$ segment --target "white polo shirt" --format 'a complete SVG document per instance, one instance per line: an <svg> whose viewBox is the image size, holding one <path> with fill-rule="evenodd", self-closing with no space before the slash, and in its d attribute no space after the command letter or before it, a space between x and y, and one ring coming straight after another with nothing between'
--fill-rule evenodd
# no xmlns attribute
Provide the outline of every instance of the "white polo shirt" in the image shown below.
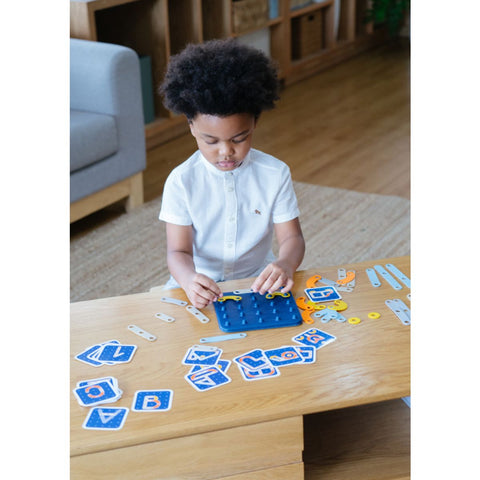
<svg viewBox="0 0 480 480"><path fill-rule="evenodd" d="M293 187L289 168L285 163L270 155L251 149L240 166L233 171L225 172L219 170L205 159L200 151L195 152L191 157L172 171L166 181L164 189L159 219L169 223L180 225L193 225L193 257L196 271L204 274L217 281L245 278L258 275L267 265L275 259L271 249L273 234L273 224L286 222L299 216L297 201ZM165 288L175 288L179 285L171 278Z"/></svg>

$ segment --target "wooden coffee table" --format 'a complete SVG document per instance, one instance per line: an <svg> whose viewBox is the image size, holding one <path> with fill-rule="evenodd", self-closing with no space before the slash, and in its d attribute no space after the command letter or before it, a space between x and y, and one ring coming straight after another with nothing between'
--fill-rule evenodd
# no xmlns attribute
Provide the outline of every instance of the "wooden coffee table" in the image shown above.
<svg viewBox="0 0 480 480"><path fill-rule="evenodd" d="M116 377L123 392L122 398L109 406L131 407L135 390L170 389L174 392L172 409L165 412L130 412L122 429L117 431L87 430L81 427L90 409L80 406L72 392L71 407L71 479L223 479L303 479L303 417L309 414L404 397L410 393L410 327L405 325L385 306L385 299L401 298L409 307L408 288L396 291L380 277L382 286L373 288L364 270L369 267L392 263L410 277L410 257L398 257L340 266L356 270L356 285L352 293L341 293L348 306L343 316L361 318L361 323L354 325L333 320L322 324L318 318L314 324L247 332L247 337L213 344L223 349L222 358L230 360L241 354L257 348L267 349L294 344L291 338L313 326L337 337L336 341L318 350L316 364L283 366L279 377L247 383L233 361L227 373L232 382L205 392L198 392L183 379L190 369L181 362L188 348L199 343L200 338L226 334L219 330L213 306L201 310L212 320L203 324L182 307L160 302L161 293L144 293L71 304L71 390L81 380L109 376ZM80 362L73 357L88 347L112 339L139 346L132 361L122 365L94 367ZM293 292L295 298L302 295L308 278L316 273L333 280L337 280L337 266L296 272ZM150 342L133 334L126 327L134 323L156 336L158 340ZM249 288L252 278L221 283L222 291ZM168 291L168 297L187 300L182 289ZM155 318L158 311L176 318L175 322L169 323ZM368 312L378 312L382 316L377 319L368 318Z"/></svg>

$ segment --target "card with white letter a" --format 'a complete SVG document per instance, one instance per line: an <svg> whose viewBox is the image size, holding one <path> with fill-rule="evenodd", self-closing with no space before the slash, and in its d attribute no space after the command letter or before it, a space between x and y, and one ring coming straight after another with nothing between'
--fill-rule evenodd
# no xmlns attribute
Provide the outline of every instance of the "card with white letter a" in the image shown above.
<svg viewBox="0 0 480 480"><path fill-rule="evenodd" d="M132 411L141 412L145 412L166 411L171 409L173 396L173 390L143 390L135 392L135 394L132 406Z"/></svg>
<svg viewBox="0 0 480 480"><path fill-rule="evenodd" d="M125 422L129 409L125 407L112 407L108 408L102 407L93 407L90 411L85 420L83 426L84 429L107 430L118 430L122 428Z"/></svg>

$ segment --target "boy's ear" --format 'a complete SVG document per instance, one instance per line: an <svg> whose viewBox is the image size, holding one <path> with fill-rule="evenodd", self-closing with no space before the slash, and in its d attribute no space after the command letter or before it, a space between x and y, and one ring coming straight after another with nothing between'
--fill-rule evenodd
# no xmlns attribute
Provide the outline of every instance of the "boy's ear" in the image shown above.
<svg viewBox="0 0 480 480"><path fill-rule="evenodd" d="M192 120L187 118L188 124L190 129L191 135L195 137L194 130L193 122Z"/></svg>

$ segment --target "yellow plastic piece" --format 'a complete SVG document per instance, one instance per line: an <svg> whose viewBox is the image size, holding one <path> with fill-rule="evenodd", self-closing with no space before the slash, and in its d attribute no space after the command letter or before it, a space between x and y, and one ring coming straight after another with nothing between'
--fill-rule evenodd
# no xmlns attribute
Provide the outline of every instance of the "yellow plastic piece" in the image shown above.
<svg viewBox="0 0 480 480"><path fill-rule="evenodd" d="M311 318L311 315L312 311L310 310L304 310L301 312L302 318L304 323L308 324L312 324L314 323L314 319Z"/></svg>
<svg viewBox="0 0 480 480"><path fill-rule="evenodd" d="M328 309L334 310L340 312L345 310L348 308L348 304L345 301L341 300L338 299L338 300L333 301L334 305L330 305L329 304Z"/></svg>
<svg viewBox="0 0 480 480"><path fill-rule="evenodd" d="M239 301L243 298L241 296L231 295L230 296L226 295L228 296L223 296L217 299L219 300L216 301L220 302L224 302L228 300Z"/></svg>
<svg viewBox="0 0 480 480"><path fill-rule="evenodd" d="M368 317L372 319L377 319L381 317L380 313L376 312L370 312L369 314L368 312Z"/></svg>
<svg viewBox="0 0 480 480"><path fill-rule="evenodd" d="M265 297L267 298L265 299L271 299L275 297L276 296L280 296L286 298L290 297L290 292L284 293L279 292L276 292L272 293L267 293Z"/></svg>
<svg viewBox="0 0 480 480"><path fill-rule="evenodd" d="M359 324L361 321L361 319L357 317L352 317L348 319L348 323L352 324L353 325Z"/></svg>
<svg viewBox="0 0 480 480"><path fill-rule="evenodd" d="M326 308L326 305L322 304L319 304L311 301L307 301L306 304L310 306L315 310L322 310Z"/></svg>
<svg viewBox="0 0 480 480"><path fill-rule="evenodd" d="M298 307L302 310L305 310L311 312L314 310L314 307L305 303L306 298L304 297L299 297L296 299L296 303Z"/></svg>
<svg viewBox="0 0 480 480"><path fill-rule="evenodd" d="M309 278L306 282L307 289L308 288L314 288L317 281L321 279L322 277L322 276L318 274Z"/></svg>
<svg viewBox="0 0 480 480"><path fill-rule="evenodd" d="M336 282L337 284L344 285L350 282L355 279L355 272L351 271L347 271L346 274L346 278L337 280Z"/></svg>

